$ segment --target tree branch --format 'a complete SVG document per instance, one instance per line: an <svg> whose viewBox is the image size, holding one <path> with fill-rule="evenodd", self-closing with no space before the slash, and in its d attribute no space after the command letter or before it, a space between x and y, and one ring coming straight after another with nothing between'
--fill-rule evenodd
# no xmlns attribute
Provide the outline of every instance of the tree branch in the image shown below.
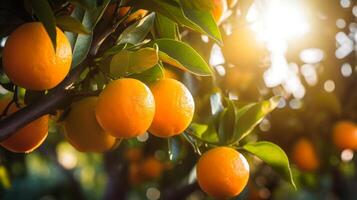
<svg viewBox="0 0 357 200"><path fill-rule="evenodd" d="M78 66L72 70L70 72L66 78L57 86L44 96L37 101L30 104L18 111L8 116L0 121L0 142L4 141L18 130L34 120L44 115L48 114L52 111L56 109L65 102L70 100L74 96L70 88L79 76L88 65L92 62L94 57L97 53L100 46L107 37L118 27L119 23L116 23L115 25L108 28L95 38L90 48L90 53L84 61Z"/></svg>

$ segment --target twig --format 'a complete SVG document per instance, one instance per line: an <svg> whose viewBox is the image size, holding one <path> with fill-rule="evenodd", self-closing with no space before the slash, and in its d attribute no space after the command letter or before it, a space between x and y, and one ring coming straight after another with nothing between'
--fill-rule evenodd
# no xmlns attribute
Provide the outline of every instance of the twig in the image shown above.
<svg viewBox="0 0 357 200"><path fill-rule="evenodd" d="M94 91L80 91L74 92L72 96L75 97L85 97L98 96L100 94L101 90L96 90Z"/></svg>
<svg viewBox="0 0 357 200"><path fill-rule="evenodd" d="M90 53L92 56L96 55L100 47L103 43L111 34L115 32L118 27L128 16L131 10L129 10L129 11L123 18L119 20L115 23L112 26L112 27L104 31L101 36L96 39L95 39L93 43L94 43L93 48L91 48Z"/></svg>
<svg viewBox="0 0 357 200"><path fill-rule="evenodd" d="M7 105L0 116L0 120L1 119L6 116L10 107L14 102L14 100L11 100Z"/></svg>

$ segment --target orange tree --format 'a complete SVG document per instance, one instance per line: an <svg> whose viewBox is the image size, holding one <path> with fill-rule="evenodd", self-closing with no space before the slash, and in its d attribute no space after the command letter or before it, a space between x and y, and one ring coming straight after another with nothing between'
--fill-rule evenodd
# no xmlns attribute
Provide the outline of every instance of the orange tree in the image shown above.
<svg viewBox="0 0 357 200"><path fill-rule="evenodd" d="M224 44L218 24L225 19L223 15L229 7L235 6L234 0L227 5L226 1L152 0L113 1L105 0L64 1L31 0L27 1L9 1L1 3L1 57L2 61L1 86L13 96L2 108L0 127L1 146L8 150L16 152L35 152L21 156L2 150L8 162L1 160L3 178L6 169L11 169L11 163L22 162L38 151L58 167L70 182L64 193L55 195L79 199L83 198L82 187L73 175L68 155L61 161L61 148L66 144L61 134L50 135L47 140L39 136L44 134L37 121L50 115L49 132L64 133L66 139L76 150L87 153L107 151L98 159L103 158L107 173L107 181L104 199L128 199L129 183L140 184L143 180L158 179L163 171L174 171L171 175L163 176L161 188L163 199L180 199L199 188L191 172L197 162L198 183L203 191L216 198L229 198L239 195L246 186L250 172L246 157L253 155L264 161L294 186L288 159L283 150L275 144L265 141L256 141L247 137L266 115L275 109L280 98L275 96L259 102L239 101L230 98L224 87L220 87L215 69L207 64L205 45L198 46L197 38L201 35L207 36L209 41L206 45ZM145 156L136 155L137 159L126 159L125 152L134 146L145 151ZM245 63L244 59L254 60L254 53L242 50L237 61ZM23 147L32 137L39 139L30 148ZM16 191L16 183L4 190L11 197L11 186ZM147 134L153 133L144 144L140 143ZM9 170L10 178L16 177L16 172ZM249 49L249 45L243 37L241 42ZM245 15L246 2L242 1L242 8ZM227 49L233 59L234 49ZM164 77L171 73L176 76ZM44 140L44 144L35 150Z"/></svg>

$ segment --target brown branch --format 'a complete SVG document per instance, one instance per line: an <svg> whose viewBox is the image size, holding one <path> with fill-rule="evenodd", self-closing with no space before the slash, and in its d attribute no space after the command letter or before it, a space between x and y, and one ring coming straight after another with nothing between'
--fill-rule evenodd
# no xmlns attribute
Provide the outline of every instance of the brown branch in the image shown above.
<svg viewBox="0 0 357 200"><path fill-rule="evenodd" d="M115 32L115 30L119 25L117 22L115 25L106 30L101 34L96 37L90 48L90 53L84 61L78 66L72 70L70 72L66 78L57 86L44 96L37 101L10 115L0 121L0 142L5 140L13 134L18 130L34 120L44 115L48 114L52 111L56 109L60 106L65 102L70 102L74 96L72 90L69 89L77 79L86 67L92 62L94 57L97 53L100 46L106 39L111 33Z"/></svg>

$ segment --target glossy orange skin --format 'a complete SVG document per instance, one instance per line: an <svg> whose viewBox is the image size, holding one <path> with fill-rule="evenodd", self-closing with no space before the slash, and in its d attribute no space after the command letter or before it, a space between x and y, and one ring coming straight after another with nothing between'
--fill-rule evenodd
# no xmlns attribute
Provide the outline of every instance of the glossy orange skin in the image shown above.
<svg viewBox="0 0 357 200"><path fill-rule="evenodd" d="M96 105L98 97L88 97L74 103L71 107L71 109L66 118L64 122L65 137L71 145L75 147L78 151L85 152L98 152L96 153L104 152L110 150L115 146L116 142L116 138L112 136L101 128L96 119L94 109Z"/></svg>
<svg viewBox="0 0 357 200"><path fill-rule="evenodd" d="M3 52L3 64L5 72L11 81L17 85L32 90L45 90L53 88L61 82L69 72L72 60L72 52L70 44L64 33L58 28L56 29L57 35L57 47L55 52L50 39L43 25L39 22L30 22L32 23L27 23L20 26L11 34L5 44Z"/></svg>
<svg viewBox="0 0 357 200"><path fill-rule="evenodd" d="M155 99L156 107L155 115L152 123L149 129L149 132L156 136L165 138L180 134L188 127L192 120L194 114L194 110L195 104L192 96L188 89L180 82L176 80L168 78L164 78L154 83L150 87Z"/></svg>
<svg viewBox="0 0 357 200"><path fill-rule="evenodd" d="M199 160L197 164L197 178L199 185L204 192L213 197L217 199L225 199L233 197L239 194L245 187L248 181L249 177L249 166L244 156L234 149L227 147L216 147L204 153Z"/></svg>
<svg viewBox="0 0 357 200"><path fill-rule="evenodd" d="M357 126L355 123L348 121L341 121L337 123L336 124L333 129L333 141L337 148L341 149L349 149L356 150L357 148Z"/></svg>
<svg viewBox="0 0 357 200"><path fill-rule="evenodd" d="M27 153L31 152L37 148L43 143L46 138L48 134L48 122L49 118L47 114L31 122L19 130L4 141L0 143L2 147L3 147L10 151L18 153ZM11 97L7 97L0 100L0 109L2 114L3 111L11 100ZM15 113L18 109L15 104L12 104L9 109L7 114Z"/></svg>
<svg viewBox="0 0 357 200"><path fill-rule="evenodd" d="M316 151L313 145L309 140L305 138L302 138L297 141L293 147L292 154L292 160L298 167L300 169L304 171L314 171L318 169L320 165L320 162Z"/></svg>
<svg viewBox="0 0 357 200"><path fill-rule="evenodd" d="M151 180L152 180L156 179L160 177L163 171L164 167L163 165L160 161L153 157L148 157L150 158L147 158L141 162L139 170L141 175L146 179Z"/></svg>
<svg viewBox="0 0 357 200"><path fill-rule="evenodd" d="M130 138L138 136L146 132L150 126L155 113L155 103L154 98L149 88L143 83L135 79L127 78L122 78L109 83L99 96L95 111L97 120L103 129L118 138Z"/></svg>
<svg viewBox="0 0 357 200"><path fill-rule="evenodd" d="M227 11L227 1L225 0L212 0L213 2L213 8L212 13L213 17L218 24L221 23L225 12Z"/></svg>

